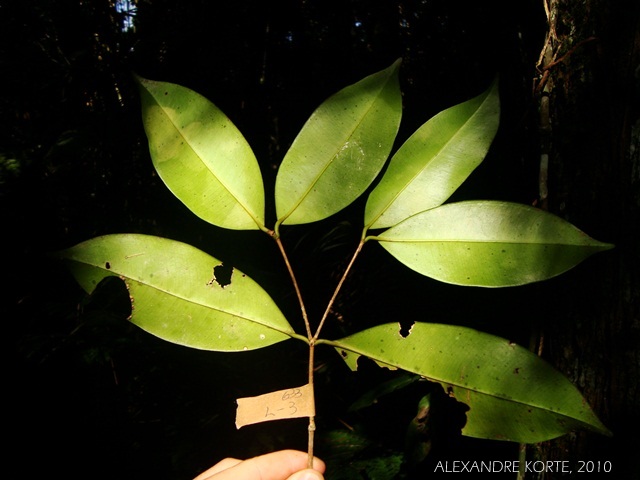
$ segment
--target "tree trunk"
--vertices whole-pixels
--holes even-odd
[[[548,152],[548,178],[540,183],[548,188],[548,197],[541,195],[550,211],[563,217],[598,239],[614,243],[616,248],[569,273],[567,279],[552,284],[542,338],[542,355],[567,375],[582,392],[600,418],[614,432],[611,438],[585,432],[568,435],[530,449],[529,460],[565,461],[575,475],[581,466],[584,472],[607,471],[610,467],[612,479],[640,478],[640,470],[633,438],[640,423],[640,390],[637,385],[640,373],[640,299],[638,238],[640,233],[640,119],[639,114],[640,82],[640,3],[636,1],[574,0],[549,0],[548,5],[549,35],[541,61],[540,76],[541,133],[543,153]],[[543,472],[527,473],[527,478],[559,478],[563,475],[540,468]]]

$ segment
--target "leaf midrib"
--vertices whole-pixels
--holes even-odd
[[[354,133],[361,125],[363,121],[367,116],[382,94],[392,77],[391,75],[380,88],[377,94],[370,103],[369,107],[367,108],[366,113],[362,115],[360,119],[344,140],[338,147],[335,152],[309,185],[306,191],[300,196],[299,201],[295,203],[291,209],[278,221],[283,224],[307,198],[315,185],[317,184],[319,180],[328,169],[334,162],[344,145],[352,138]]]
[[[283,330],[272,325],[266,324],[256,319],[234,313],[188,298],[183,295],[157,286],[134,276],[129,275],[115,269],[113,267],[108,270],[102,267],[98,264],[94,264],[75,260],[75,261],[95,267],[107,274],[113,276],[117,276],[122,279],[126,284],[129,281],[134,281],[142,285],[175,298],[179,299],[188,303],[213,310],[228,315],[243,319],[251,322],[287,335],[292,337],[297,335],[293,330]],[[131,302],[135,301],[134,297]]]
[[[211,174],[223,187],[235,201],[247,214],[255,222],[258,227],[262,227],[262,224],[243,202],[234,194],[231,188],[214,172],[209,164],[203,160],[203,156],[197,148],[196,149],[189,140],[182,132],[178,125],[167,111],[164,106],[162,106],[154,95],[153,97],[157,104],[161,109],[164,114],[169,120],[178,134],[185,142]],[[232,122],[225,116],[230,123]]]
[[[487,96],[473,114],[469,118],[450,138],[422,168],[418,170],[416,174],[398,190],[396,194],[392,198],[373,220],[369,224],[366,228],[367,230],[378,221],[378,220],[393,204],[396,200],[414,181],[417,178],[434,163],[437,159],[443,155],[443,152],[449,145],[474,118],[485,104],[490,95],[488,94]],[[431,119],[434,120],[439,114]],[[446,113],[443,110],[441,114]],[[388,227],[379,227],[383,229]]]
[[[374,355],[360,351],[352,347],[348,347],[336,341],[322,340],[316,343],[324,343],[342,349],[347,350],[357,355],[363,356],[374,360],[374,361],[388,365],[393,368],[399,368],[422,376],[428,380],[442,384],[452,385],[461,389],[471,391],[480,394],[514,403],[520,405],[533,407],[540,410],[577,421],[584,425],[595,426],[571,415],[558,411],[551,410],[549,407],[545,407],[534,403],[528,403],[512,398],[508,398],[499,394],[486,392],[476,387],[465,386],[456,381],[449,381],[428,376],[418,372],[414,372],[399,365],[392,364]]]

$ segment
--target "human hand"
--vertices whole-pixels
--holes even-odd
[[[314,457],[313,465],[314,469],[307,469],[308,453],[294,450],[281,450],[242,461],[237,459],[229,458],[224,459],[206,471],[197,476],[194,480],[314,480],[324,480],[323,474],[325,470],[325,464],[319,459]]]

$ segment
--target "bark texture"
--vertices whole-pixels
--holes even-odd
[[[537,446],[530,458],[540,460],[569,460],[574,470],[583,462],[611,461],[613,478],[627,479],[640,478],[635,439],[640,421],[640,390],[638,384],[640,373],[640,257],[638,243],[640,236],[640,120],[639,111],[640,87],[640,3],[632,1],[609,2],[602,0],[551,0],[547,5],[549,29],[545,55],[541,55],[541,77],[546,83],[539,88],[541,107],[548,101],[549,122],[541,126],[549,141],[548,208],[581,228],[597,239],[616,244],[615,250],[594,258],[572,272],[561,282],[552,282],[543,336],[543,354],[578,386],[601,419],[614,432],[611,438],[585,432],[574,434]],[[537,473],[530,478],[562,478],[562,473]]]

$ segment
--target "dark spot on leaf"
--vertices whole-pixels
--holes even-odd
[[[105,268],[109,270],[111,267],[110,263],[108,262],[106,262],[105,267]]]
[[[231,279],[233,271],[233,267],[229,266],[225,266],[223,262],[223,264],[218,265],[213,268],[213,278],[206,285],[211,285],[216,282],[222,289],[227,286],[231,283]]]
[[[514,374],[519,374],[519,372],[520,368],[518,367],[517,366],[514,370]]]

